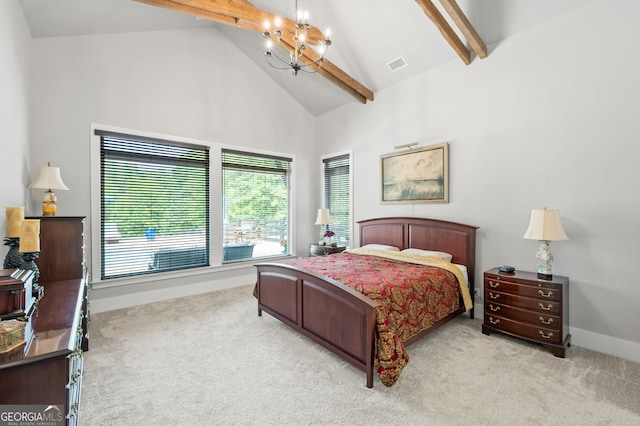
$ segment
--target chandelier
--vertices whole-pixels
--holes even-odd
[[[264,24],[265,29],[262,35],[266,42],[265,55],[270,66],[277,69],[288,70],[295,76],[300,71],[314,73],[320,70],[327,51],[331,43],[329,30],[326,31],[326,37],[318,30],[313,28],[308,22],[308,13],[298,9],[298,1],[295,0],[295,12],[296,22],[283,22],[278,16],[274,19],[272,32],[271,30],[272,24],[266,20]],[[319,45],[318,51],[304,53],[308,43]],[[273,49],[276,45],[288,54],[288,59],[282,57]],[[283,28],[290,27],[294,27],[286,33]],[[300,59],[305,56],[304,62]]]

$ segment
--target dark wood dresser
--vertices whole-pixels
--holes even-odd
[[[39,282],[43,284],[54,281],[60,281],[84,278],[86,273],[85,258],[85,217],[55,216],[41,216],[37,217],[28,217],[28,219],[40,219],[40,255],[35,261],[40,271],[40,277]]]
[[[45,295],[48,282],[83,279],[88,286],[86,262],[86,245],[85,226],[86,216],[33,216],[28,219],[40,219],[40,256],[35,260],[40,272],[39,283],[45,287]],[[82,326],[84,334],[82,344],[82,350],[89,351],[89,330],[88,326],[89,314],[88,288],[85,287],[83,307],[83,321]]]
[[[77,425],[82,377],[82,365],[83,361],[81,345],[83,335],[82,324],[85,282],[81,279],[46,283],[45,296],[38,302],[34,312],[30,315],[25,331],[27,342],[26,350],[19,358],[0,364],[0,405],[9,404],[18,404],[55,405],[65,416],[67,425]]]
[[[565,348],[570,345],[568,300],[569,296],[569,277],[554,275],[552,279],[540,279],[534,272],[517,271],[510,273],[502,273],[496,268],[484,272],[484,322],[482,326],[482,332],[488,335],[492,332],[500,332],[542,344],[556,356],[564,358],[565,354]]]
[[[64,424],[77,425],[82,377],[83,352],[89,349],[88,320],[89,311],[87,290],[88,280],[85,259],[85,217],[48,217],[29,217],[29,219],[40,219],[40,255],[35,261],[40,273],[38,282],[44,289],[44,295],[29,316],[25,329],[26,344],[23,352],[11,357],[9,361],[0,364],[0,404],[41,405],[55,405],[64,415]]]

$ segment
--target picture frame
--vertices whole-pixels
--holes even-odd
[[[381,155],[381,202],[385,204],[414,203],[449,203],[449,170],[448,142],[439,144]]]

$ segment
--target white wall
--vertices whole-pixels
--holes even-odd
[[[355,220],[381,216],[404,215],[446,219],[479,226],[476,284],[482,298],[482,271],[503,263],[524,270],[534,270],[538,242],[523,239],[532,208],[558,208],[570,240],[551,244],[555,257],[554,274],[570,276],[570,324],[574,344],[640,361],[640,288],[633,269],[640,253],[640,192],[635,187],[640,178],[638,138],[640,134],[637,101],[640,97],[640,60],[636,53],[639,36],[640,3],[630,0],[598,1],[508,39],[490,49],[489,57],[465,67],[459,59],[377,94],[375,102],[366,106],[346,106],[316,119],[318,155],[346,148],[354,148]],[[379,182],[379,155],[394,151],[393,146],[416,141],[426,145],[448,141],[450,145],[450,204],[380,205],[380,189],[372,189],[370,182]]]
[[[0,225],[4,233],[6,220],[5,211],[5,206],[24,206],[28,195],[26,187],[30,168],[29,157],[28,107],[29,79],[29,49],[31,38],[21,9],[17,1],[0,1],[0,71],[0,150],[2,157],[0,188]],[[7,250],[3,245],[0,251],[3,260]]]
[[[58,215],[91,215],[90,158],[91,124],[95,123],[138,131],[189,138],[213,144],[226,144],[294,154],[297,182],[302,191],[297,191],[294,221],[313,223],[316,206],[311,192],[306,190],[316,185],[315,176],[304,171],[316,168],[314,152],[308,152],[308,135],[314,132],[314,118],[239,51],[218,31],[212,28],[190,30],[33,39],[33,101],[31,125],[34,142],[33,165],[51,163],[61,167],[63,179],[70,191],[58,191]],[[93,288],[90,297],[95,311],[227,287],[248,284],[256,279],[253,266],[234,271],[213,270],[207,274],[153,281],[125,287]],[[312,228],[297,233],[298,249],[304,251],[304,242],[311,241]],[[32,205],[34,212],[40,207]]]

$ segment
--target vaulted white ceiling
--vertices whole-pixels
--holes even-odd
[[[385,88],[449,61],[457,61],[460,67],[467,67],[414,0],[299,0],[299,7],[308,11],[310,24],[324,30],[330,27],[333,43],[327,55],[328,59],[375,93]],[[211,26],[218,28],[233,43],[311,113],[316,116],[357,100],[317,74],[300,74],[294,78],[288,72],[270,68],[263,55],[264,41],[258,33],[193,17],[189,15],[129,0],[19,0],[33,38],[176,29]],[[594,0],[458,0],[458,4],[489,49],[488,58],[481,59],[472,54],[472,61],[491,61],[491,52],[500,41],[516,33],[588,3]],[[261,9],[290,18],[294,16],[294,0],[252,0],[252,4]],[[387,63],[402,56],[409,65],[393,73]]]

